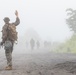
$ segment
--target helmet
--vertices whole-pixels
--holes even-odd
[[[3,20],[6,22],[9,22],[11,20],[7,17],[6,16]]]

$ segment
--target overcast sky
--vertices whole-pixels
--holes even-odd
[[[66,10],[67,8],[71,8],[76,9],[76,0],[0,0],[0,31],[3,25],[4,25],[3,18],[7,16],[11,19],[10,23],[11,22],[15,21],[15,16],[14,14],[15,10],[18,10],[20,19],[21,21],[20,25],[17,28],[18,33],[19,31],[19,35],[24,35],[26,31],[30,28],[32,28],[37,31],[41,38],[45,40],[48,39],[48,40],[57,41],[63,41],[67,39],[68,39],[68,36],[69,38],[72,34],[69,29],[68,26],[65,21],[67,15],[66,14]]]

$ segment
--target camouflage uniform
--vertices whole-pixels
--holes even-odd
[[[12,54],[14,43],[15,42],[10,39],[8,39],[9,42],[10,40],[11,43],[8,43],[9,48],[8,46],[8,48],[6,47],[7,43],[4,42],[8,41],[6,39],[3,39],[5,52],[6,57],[7,61],[7,65],[10,66],[12,66]],[[18,17],[17,17],[15,22],[11,24],[14,24],[15,26],[19,25],[20,21]],[[7,27],[3,28],[6,30]],[[5,34],[2,35],[5,36]],[[11,44],[13,45],[11,46],[10,44]],[[6,24],[5,23],[5,25],[6,25]],[[7,38],[8,38],[8,37],[7,36]]]

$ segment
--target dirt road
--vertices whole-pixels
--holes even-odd
[[[50,53],[52,52],[48,53],[49,52],[41,53],[33,53],[35,52],[27,53],[13,53],[13,70],[9,71],[4,70],[4,69],[6,65],[6,60],[5,56],[4,51],[0,51],[0,75],[76,75],[76,55],[74,54],[61,54],[57,53],[59,54],[55,53]]]

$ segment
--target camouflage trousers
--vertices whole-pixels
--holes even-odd
[[[6,49],[5,47],[5,54],[7,62],[7,64],[8,66],[12,66],[12,53],[13,49],[13,45],[12,43],[12,47]]]

